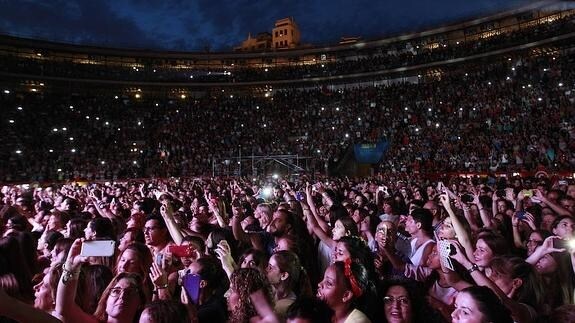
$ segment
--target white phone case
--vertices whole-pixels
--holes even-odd
[[[96,240],[92,241],[83,241],[82,247],[80,255],[87,257],[91,256],[102,257],[108,257],[113,255],[115,250],[115,241],[111,240]]]

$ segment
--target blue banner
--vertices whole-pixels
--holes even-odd
[[[354,144],[354,150],[355,158],[358,163],[367,164],[374,164],[379,163],[383,156],[389,145],[388,141],[382,138],[379,142],[375,143]]]

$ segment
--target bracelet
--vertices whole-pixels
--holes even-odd
[[[62,266],[63,271],[62,273],[61,280],[63,284],[67,284],[69,281],[78,279],[81,271],[81,269],[74,271],[67,270],[65,265]]]
[[[155,290],[166,289],[168,288],[168,284],[166,282],[166,284],[159,286],[155,285],[154,291]]]
[[[475,271],[479,269],[479,266],[477,264],[473,264],[471,268],[467,269],[468,273],[470,274]]]
[[[68,261],[62,264],[62,270],[70,273],[75,273],[73,274],[79,273],[81,269],[81,264],[76,270],[72,270],[71,268],[72,266],[72,262]]]

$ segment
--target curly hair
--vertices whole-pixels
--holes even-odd
[[[235,323],[246,323],[253,317],[257,315],[256,310],[251,302],[250,297],[251,294],[261,289],[269,302],[273,306],[274,300],[273,302],[272,290],[266,277],[266,276],[256,269],[250,268],[241,268],[234,271],[230,279],[230,289],[234,292],[238,294],[238,304],[231,310],[230,322]]]
[[[364,266],[367,271],[370,278],[375,281],[376,274],[375,273],[374,258],[373,254],[365,242],[360,238],[356,236],[344,236],[337,241],[343,243],[350,254],[351,260],[355,262],[360,263]]]

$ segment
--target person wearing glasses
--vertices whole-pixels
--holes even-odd
[[[164,220],[161,216],[151,215],[147,217],[144,227],[144,234],[145,242],[148,246],[152,252],[154,259],[156,259],[159,254],[165,254],[169,245],[171,244],[171,237]]]
[[[390,280],[382,287],[381,291],[383,296],[384,310],[384,323],[405,323],[428,322],[443,322],[442,318],[432,310],[424,298],[425,293],[420,290],[415,282],[406,280]]]
[[[98,303],[96,310],[93,314],[84,312],[74,301],[77,292],[78,280],[82,264],[86,261],[85,257],[80,256],[82,240],[77,238],[72,245],[67,260],[63,266],[63,271],[58,286],[56,297],[56,312],[62,317],[65,322],[81,322],[85,323],[100,322],[132,323],[138,318],[146,303],[146,298],[142,286],[143,285],[141,276],[137,274],[125,272],[116,275],[108,285]]]

